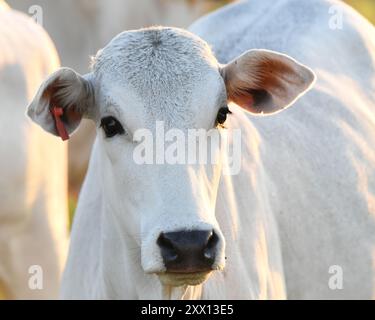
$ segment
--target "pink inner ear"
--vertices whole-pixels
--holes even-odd
[[[250,94],[238,94],[234,96],[231,96],[228,98],[243,108],[250,112],[252,112],[254,111],[254,107],[255,101],[252,95]]]
[[[79,112],[75,111],[75,106],[70,107],[72,108],[67,108],[67,112],[66,110],[65,114],[70,124],[71,123],[77,123],[81,121],[82,117],[82,116]]]
[[[59,107],[55,106],[51,109],[51,112],[55,122],[56,130],[58,134],[64,142],[70,138],[65,126],[61,118],[64,113],[63,109]]]

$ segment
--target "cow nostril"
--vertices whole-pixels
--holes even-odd
[[[177,251],[171,240],[169,239],[162,233],[159,237],[157,241],[158,246],[163,250],[163,255],[165,260],[166,259],[171,262],[177,260],[178,256],[178,255]]]
[[[204,251],[204,257],[209,260],[213,260],[215,257],[215,253],[216,247],[218,243],[219,239],[217,235],[214,231],[212,231],[208,239],[208,241],[206,247]]]
[[[174,247],[172,241],[166,237],[165,237],[164,233],[161,233],[158,239],[157,244],[161,247],[165,248],[166,249],[170,249],[170,250],[174,249]]]
[[[207,248],[211,249],[216,247],[217,244],[219,239],[217,235],[214,231],[212,231],[209,237],[207,244]]]

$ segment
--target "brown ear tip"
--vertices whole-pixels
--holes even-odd
[[[304,67],[304,72],[301,72],[302,77],[304,85],[304,87],[302,91],[305,92],[311,89],[315,84],[317,80],[317,77],[314,71],[307,67]]]
[[[318,79],[316,74],[312,69],[308,68],[307,68],[309,76],[310,76],[309,80],[311,84],[311,85],[315,84],[315,83],[317,80]]]

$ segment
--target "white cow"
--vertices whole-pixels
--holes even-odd
[[[60,276],[64,265],[68,242],[67,231],[67,218],[66,147],[47,136],[25,116],[24,105],[30,101],[37,87],[45,76],[58,68],[59,62],[54,46],[42,28],[34,23],[31,19],[20,13],[12,10],[1,0],[0,5],[0,94],[1,101],[0,114],[0,250],[0,297],[20,299],[58,298]]]
[[[71,247],[62,287],[62,298],[120,298],[133,299],[158,298],[263,299],[267,298],[282,299],[286,296],[278,234],[273,210],[271,192],[277,189],[265,168],[262,160],[264,141],[242,109],[254,114],[272,114],[287,108],[309,89],[315,80],[313,72],[288,56],[265,50],[250,50],[226,65],[220,65],[206,42],[189,32],[174,28],[155,27],[120,34],[98,53],[93,63],[92,72],[83,76],[66,67],[50,75],[41,86],[28,109],[28,115],[49,133],[62,136],[73,133],[83,117],[91,119],[97,127],[97,135],[86,180],[81,193],[72,232]],[[232,115],[225,125],[229,128],[242,128],[242,150],[240,156],[243,163],[241,174],[231,176],[221,174],[230,164],[227,153],[214,152],[212,156],[215,163],[198,164],[162,165],[158,164],[140,165],[135,162],[134,155],[144,142],[138,135],[140,129],[148,129],[157,141],[159,121],[163,121],[166,130],[174,128],[183,133],[190,129],[212,130],[225,136],[227,131],[216,124],[225,120],[228,101],[232,102]],[[60,127],[56,126],[50,111],[56,107],[63,109]],[[204,143],[199,140],[199,147],[204,149]]]
[[[280,51],[294,57],[311,67],[316,73],[318,80],[313,90],[292,109],[275,117],[264,118],[252,118],[251,122],[259,135],[261,147],[259,157],[270,180],[265,191],[269,199],[270,209],[278,221],[288,298],[338,299],[345,298],[375,298],[375,31],[372,25],[351,8],[340,1],[316,0],[261,0],[236,3],[198,21],[190,29],[213,46],[213,50],[221,63],[226,63],[243,51],[252,48],[263,48]]]

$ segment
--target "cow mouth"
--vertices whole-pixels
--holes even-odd
[[[201,284],[205,282],[210,276],[212,272],[213,271],[204,271],[204,272],[182,273],[168,272],[162,273],[158,273],[159,279],[163,285],[167,285],[175,287],[184,286],[186,285],[191,286],[196,286]]]

